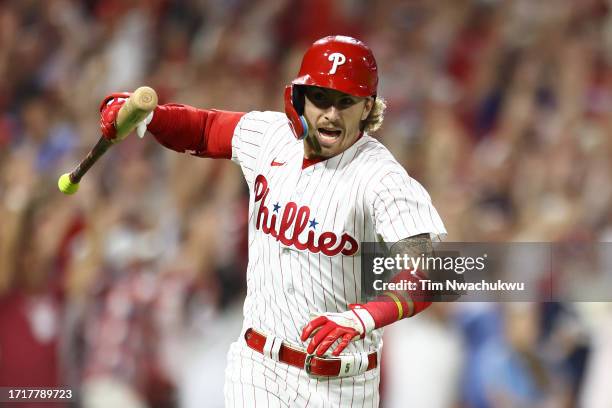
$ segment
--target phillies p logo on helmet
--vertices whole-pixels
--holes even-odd
[[[338,66],[343,65],[346,61],[346,56],[341,53],[336,52],[329,55],[328,60],[333,63],[332,67],[329,72],[329,74],[335,74]]]

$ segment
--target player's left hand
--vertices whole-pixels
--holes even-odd
[[[343,351],[350,342],[358,338],[363,338],[365,334],[373,329],[367,322],[364,324],[363,320],[354,309],[360,306],[353,307],[351,304],[351,310],[341,313],[329,313],[315,314],[302,331],[301,340],[305,341],[312,336],[312,338],[307,348],[307,352],[310,354],[316,353],[317,356],[322,356],[337,340],[341,340],[331,354],[337,356]],[[366,309],[358,309],[363,313]]]

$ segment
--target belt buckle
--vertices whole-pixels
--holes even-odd
[[[326,379],[339,377],[338,376],[339,373],[333,376],[319,375],[312,374],[311,370],[312,366],[311,361],[313,358],[318,357],[314,354],[306,354],[305,362],[304,365],[304,369],[309,377],[315,379]],[[340,360],[340,358],[321,358],[324,360]]]

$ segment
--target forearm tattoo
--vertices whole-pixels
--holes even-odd
[[[395,257],[398,255],[403,258],[405,256],[409,258],[425,258],[429,256],[433,253],[433,246],[429,234],[425,233],[401,239],[392,245],[389,251],[389,257]],[[428,276],[426,265],[422,265],[419,270]]]
[[[438,269],[434,267],[430,268],[430,263],[425,261],[426,258],[436,256],[429,234],[421,234],[403,239],[392,245],[389,251],[389,256],[394,257],[399,256],[403,258],[404,256],[415,259],[418,258],[423,259],[415,269],[418,269],[420,275],[426,279],[434,281],[441,282],[448,280],[464,281],[464,276],[453,272],[452,270]],[[455,301],[461,296],[461,292],[456,292],[449,290],[443,290],[441,291],[436,291],[435,299],[447,301]],[[394,272],[396,273],[402,272],[400,269]],[[427,299],[433,299],[431,296]]]
[[[403,255],[405,254],[409,256],[416,257],[430,254],[433,250],[433,246],[429,234],[425,233],[402,239],[393,244],[390,249],[390,255],[394,256],[397,254]]]

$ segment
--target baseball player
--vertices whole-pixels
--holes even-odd
[[[390,252],[418,256],[431,249],[431,243],[446,232],[426,190],[408,175],[384,146],[370,135],[381,125],[384,103],[377,95],[377,65],[371,50],[363,43],[350,37],[330,36],[315,42],[305,53],[298,76],[285,88],[285,113],[256,111],[245,113],[201,109],[179,104],[159,105],[136,130],[141,137],[147,129],[164,147],[198,156],[230,159],[240,166],[250,190],[249,219],[249,258],[243,328],[238,340],[230,346],[226,373],[225,398],[227,406],[321,406],[377,406],[382,327],[415,314],[427,307],[430,303],[412,299],[409,293],[398,291],[385,292],[386,301],[361,302],[361,243],[365,241],[393,243]],[[115,137],[114,120],[127,94],[112,94],[101,104],[101,128],[105,138]],[[420,279],[422,275],[406,274],[411,279]]]

